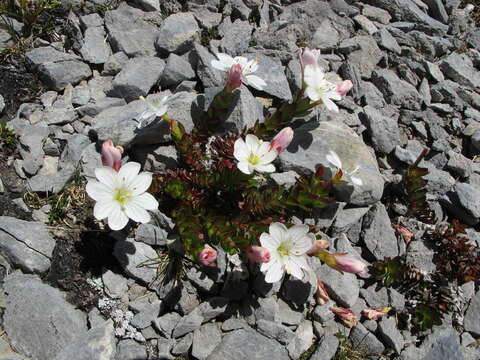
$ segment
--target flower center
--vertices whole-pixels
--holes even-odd
[[[257,165],[260,161],[260,157],[259,157],[254,154],[252,152],[248,158],[248,162],[253,165]]]
[[[289,256],[290,249],[288,245],[285,243],[283,241],[277,249],[277,252],[280,256],[281,257]]]
[[[118,190],[117,188],[114,194],[114,200],[117,201],[120,205],[124,206],[132,197],[132,196],[131,192],[127,189],[123,188],[119,188]]]

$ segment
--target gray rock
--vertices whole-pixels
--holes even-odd
[[[200,29],[192,13],[178,13],[169,16],[165,19],[161,26],[155,43],[156,47],[160,54],[167,54],[172,52],[178,54],[182,54],[193,48],[193,43],[198,37]]]
[[[360,288],[357,278],[354,274],[344,272],[343,275],[340,271],[335,270],[324,264],[316,267],[315,272],[318,277],[323,281],[331,298],[337,302],[342,306],[349,308],[353,306],[358,300]]]
[[[38,174],[30,178],[27,182],[29,189],[33,192],[56,194],[62,191],[65,186],[73,177],[76,171],[76,169],[72,166],[67,166],[54,174],[49,174],[45,175],[41,174]]]
[[[174,312],[169,312],[159,317],[152,321],[153,324],[158,331],[164,336],[168,338],[170,338],[172,335],[173,330],[178,323],[181,318],[182,317],[178,314]]]
[[[443,73],[449,78],[457,82],[462,85],[468,86],[474,88],[480,87],[480,75],[473,65],[472,60],[465,54],[461,54],[454,52],[447,57],[440,63],[440,67]]]
[[[390,51],[391,51],[399,55],[401,54],[401,48],[397,41],[390,33],[386,28],[382,28],[376,35],[377,41],[379,46],[384,49]]]
[[[390,317],[388,318],[384,318],[379,322],[378,326],[380,335],[387,345],[395,350],[397,354],[400,354],[404,346],[405,342],[403,337],[398,328],[394,318]]]
[[[180,355],[187,354],[189,351],[191,347],[193,342],[193,338],[194,334],[193,333],[189,333],[179,340],[173,348],[171,352],[175,355]]]
[[[126,294],[128,290],[127,279],[120,275],[113,272],[107,269],[102,275],[102,281],[104,285],[105,291],[110,297],[115,298],[121,298]]]
[[[204,6],[202,5],[190,4],[189,11],[192,12],[202,28],[209,30],[214,28],[220,24],[222,20],[222,13],[212,12],[208,5]]]
[[[321,323],[322,325],[335,318],[334,313],[329,309],[333,306],[335,306],[335,302],[331,300],[326,303],[322,305],[317,305],[314,310],[313,315],[313,319],[317,322]]]
[[[163,71],[160,81],[161,87],[167,87],[179,84],[180,83],[185,80],[189,80],[195,78],[195,73],[190,63],[183,58],[173,53],[168,56],[165,68]]]
[[[152,319],[157,318],[162,308],[162,303],[155,294],[148,296],[139,298],[134,301],[129,303],[129,307],[135,314],[130,323],[138,329],[143,329],[147,327],[152,323]]]
[[[92,73],[88,65],[80,61],[78,57],[58,51],[51,47],[41,47],[31,50],[25,54],[27,60],[31,65],[38,72],[41,79],[48,86],[54,90],[59,91],[63,90],[68,84],[76,84],[92,75]]]
[[[200,292],[208,294],[214,294],[218,292],[219,287],[213,278],[208,275],[208,273],[203,272],[196,268],[192,267],[187,273],[187,276],[192,283]]]
[[[135,240],[149,245],[160,246],[165,246],[168,234],[168,232],[161,228],[152,224],[140,224],[138,228],[136,229],[135,234]]]
[[[104,23],[104,22],[101,16],[97,13],[91,13],[93,14],[84,15],[79,17],[80,26],[81,26],[84,31],[88,28],[93,27],[102,27]]]
[[[81,134],[76,134],[66,138],[67,143],[61,155],[60,160],[60,166],[64,167],[71,166],[76,167],[81,158],[83,150],[88,147],[91,143],[90,139],[86,136]]]
[[[358,67],[362,78],[369,79],[377,64],[380,62],[384,55],[377,45],[376,41],[370,36],[365,36],[359,35],[341,42],[339,51],[347,53],[347,60]]]
[[[351,208],[343,209],[338,212],[332,227],[332,235],[337,236],[342,233],[346,232],[362,219],[363,216],[369,211],[370,207],[361,207],[359,208]]]
[[[382,8],[388,11],[392,17],[398,21],[403,21],[415,23],[418,28],[425,31],[439,33],[444,33],[448,30],[448,26],[432,18],[419,8],[418,4],[413,0],[368,0],[369,4]]]
[[[285,75],[285,67],[277,60],[267,56],[260,52],[256,53],[247,53],[245,56],[249,59],[258,59],[258,68],[255,74],[263,79],[267,84],[263,90],[263,92],[276,97],[282,100],[291,101],[292,97],[288,81]]]
[[[388,24],[392,18],[388,12],[386,10],[366,4],[363,4],[362,14],[371,20],[383,24]]]
[[[114,333],[113,320],[108,320],[99,326],[94,327],[87,332],[85,337],[78,340],[72,344],[69,345],[58,354],[53,360],[68,360],[72,359],[85,360],[113,360],[116,350],[116,341]]]
[[[222,297],[213,297],[207,301],[200,304],[199,308],[204,319],[203,322],[209,321],[219,316],[225,312],[229,303],[229,299]]]
[[[201,112],[205,107],[205,100],[204,95],[186,92],[179,92],[169,97],[169,105],[168,114],[171,118],[176,119],[182,123],[188,133],[190,132],[198,122],[201,121]]]
[[[375,284],[368,287],[360,290],[361,296],[365,299],[367,303],[370,308],[382,308],[386,306],[390,306],[396,309],[401,310],[405,307],[405,297],[393,289],[388,289],[384,287],[378,288]]]
[[[229,333],[224,336],[221,343],[217,346],[207,359],[210,360],[263,360],[267,358],[270,358],[278,360],[288,360],[290,359],[285,348],[276,341],[268,338],[258,333],[251,329],[240,329]]]
[[[447,169],[448,169],[456,175],[463,177],[469,177],[473,172],[472,168],[473,162],[461,154],[453,151],[448,151],[449,160],[446,165]]]
[[[277,303],[278,305],[278,310],[275,317],[275,321],[287,325],[299,325],[302,320],[303,320],[303,316],[301,312],[293,310],[290,305],[281,299],[278,299]]]
[[[104,110],[113,107],[126,105],[125,99],[105,97],[97,100],[93,100],[77,108],[76,109],[77,113],[82,116],[87,116],[94,117]]]
[[[381,112],[371,106],[367,106],[363,108],[363,118],[374,146],[377,151],[383,154],[388,155],[396,146],[400,144],[400,131],[397,122],[395,118],[383,116]]]
[[[102,73],[104,75],[115,75],[120,72],[124,65],[128,62],[129,58],[128,57],[125,53],[120,51],[121,52],[117,52],[114,54],[110,55],[106,62],[105,61],[104,67]]]
[[[431,273],[436,270],[436,266],[433,260],[435,254],[433,248],[432,244],[422,240],[423,241],[413,241],[409,244],[408,249],[406,261],[410,264],[424,273]]]
[[[120,72],[116,76],[113,82],[113,87],[109,95],[115,97],[119,97],[123,98],[128,102],[135,100],[140,96],[146,96],[150,90],[159,80],[165,67],[165,63],[162,59],[155,57],[137,57],[128,61]]]
[[[342,161],[344,169],[348,171],[359,165],[359,170],[355,175],[363,180],[363,185],[359,187],[355,185],[351,193],[351,184],[345,189],[340,187],[337,199],[354,205],[365,206],[376,202],[382,197],[384,181],[378,171],[377,162],[361,139],[347,125],[334,121],[323,121],[315,124],[306,124],[296,129],[294,138],[288,149],[281,153],[279,157],[283,170],[293,170],[300,174],[315,171],[317,165],[321,163],[327,166],[327,162],[324,158],[331,150],[335,151]]]
[[[436,82],[440,82],[445,80],[444,76],[438,64],[436,63],[432,63],[428,61],[425,61],[424,63],[428,73],[432,79]]]
[[[115,360],[132,360],[147,359],[147,350],[145,346],[138,343],[135,340],[127,339],[125,340],[121,340],[117,345],[116,351]]]
[[[20,154],[24,160],[22,167],[26,174],[35,175],[43,163],[44,152],[43,149],[43,144],[48,134],[48,128],[40,124],[36,125],[30,125],[25,128],[25,133],[21,135],[19,141],[21,145],[20,150]]]
[[[157,258],[158,256],[155,250],[148,245],[137,242],[130,238],[126,238],[128,239],[116,241],[114,249],[114,255],[117,259],[126,273],[135,279],[140,281],[141,283],[148,284],[156,277],[156,267],[145,265],[150,261]]]
[[[248,21],[242,21],[241,19],[237,19],[232,23],[228,17],[223,22],[219,27],[219,33],[222,37],[220,41],[219,48],[220,52],[226,53],[234,57],[244,52],[248,49],[250,40],[251,40],[251,35],[253,28]]]
[[[409,360],[415,360],[419,359],[426,360],[440,360],[461,359],[465,359],[464,352],[459,339],[459,334],[451,327],[435,327],[432,332],[418,348],[412,345],[407,347],[401,354],[402,359]]]
[[[465,314],[464,323],[464,328],[475,336],[480,336],[480,324],[478,320],[478,316],[480,309],[480,290],[471,300],[468,308]]]
[[[442,198],[442,201],[447,208],[449,210],[462,221],[468,224],[473,225],[477,224],[480,220],[480,190],[473,186],[466,183],[457,183],[455,186],[453,191],[447,194],[448,199]]]
[[[55,245],[55,241],[49,234],[45,225],[40,222],[30,222],[6,216],[0,216],[0,248],[4,256],[14,265],[26,272],[34,272],[43,273],[49,269],[51,259]]]
[[[353,18],[354,21],[364,30],[370,35],[371,35],[375,34],[378,30],[378,29],[374,24],[373,22],[369,20],[366,16],[365,16],[361,14],[354,16]]]
[[[384,345],[371,333],[361,324],[356,325],[358,326],[353,327],[350,333],[349,338],[352,343],[353,347],[357,349],[362,349],[370,353],[382,353],[385,349]]]
[[[446,24],[448,24],[449,17],[442,1],[440,0],[424,0],[425,4],[428,5],[429,10],[429,14],[434,18]]]
[[[186,334],[196,330],[200,328],[204,319],[199,308],[192,311],[187,315],[186,315],[179,320],[173,331],[172,337],[177,338],[181,337]]]
[[[276,340],[282,344],[289,344],[292,339],[296,338],[294,332],[285,326],[269,320],[261,319],[257,321],[257,330],[264,335],[268,337]]]
[[[0,95],[0,114],[2,114],[5,107],[5,102],[3,96]]]
[[[174,360],[177,358],[173,356],[172,356],[171,352],[173,348],[176,344],[176,342],[174,339],[170,339],[158,338],[157,341],[158,357],[159,359],[170,360]],[[150,1],[152,0],[147,0]]]
[[[398,242],[391,224],[390,219],[384,205],[380,203],[381,204],[375,204],[365,216],[363,222],[362,237],[369,251],[374,255],[377,260],[382,260],[386,257],[394,257],[399,255],[399,251]]]
[[[27,357],[38,359],[53,359],[70,345],[80,339],[84,339],[87,334],[87,328],[86,317],[84,313],[76,309],[66,301],[64,293],[43,283],[38,277],[31,275],[24,275],[17,271],[5,277],[4,289],[8,296],[4,316],[4,328],[13,347]]]
[[[372,81],[379,90],[382,91],[389,103],[413,110],[420,110],[421,103],[418,92],[414,86],[399,78],[393,71],[385,69],[381,69],[379,70],[375,70],[372,74]]]
[[[84,43],[80,51],[81,54],[84,60],[90,63],[95,64],[104,64],[107,60],[111,53],[111,50],[108,44],[105,40],[106,35],[103,27],[91,27],[86,29],[84,36]]]
[[[207,358],[213,351],[221,341],[222,335],[216,323],[207,323],[200,328],[194,331],[193,337],[192,350],[192,356],[199,360],[203,360]]]
[[[312,322],[307,320],[299,325],[295,332],[295,336],[290,342],[287,347],[289,354],[292,359],[297,359],[307,350],[308,350],[313,343],[313,338],[314,338]]]
[[[244,319],[234,318],[229,318],[222,323],[221,329],[225,332],[226,332],[239,329],[247,328],[249,326],[248,325]]]
[[[332,335],[324,335],[321,339],[317,348],[310,359],[311,360],[331,360],[335,355],[339,345],[339,340],[336,336]]]
[[[257,320],[257,321],[263,319],[263,320],[274,321],[279,310],[276,300],[272,297],[269,298],[262,298],[258,299],[259,306],[255,311],[255,316]]]
[[[218,59],[212,54],[204,47],[199,44],[195,44],[192,53],[195,57],[196,69],[197,74],[205,88],[224,86],[226,82],[226,77],[225,73],[212,67],[210,62]]]
[[[311,46],[318,49],[322,51],[328,51],[336,47],[340,40],[340,35],[333,25],[332,21],[329,19],[324,19],[319,26],[313,35],[311,42]]]
[[[156,51],[154,43],[159,31],[157,27],[145,20],[145,13],[138,9],[129,6],[124,2],[116,10],[110,10],[105,13],[105,23],[109,36],[110,44],[115,53],[121,51],[130,57],[141,56],[152,56],[156,55]]]

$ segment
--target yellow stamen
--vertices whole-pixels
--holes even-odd
[[[118,202],[120,205],[124,206],[132,197],[132,195],[130,191],[124,188],[119,188],[118,190],[117,188],[114,194],[114,200]]]

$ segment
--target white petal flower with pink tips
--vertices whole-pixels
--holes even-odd
[[[224,53],[219,53],[215,55],[217,56],[218,60],[212,60],[211,63],[212,67],[222,71],[228,72],[233,66],[239,64],[242,69],[242,81],[247,85],[249,85],[259,90],[262,90],[266,87],[267,83],[262,79],[258,76],[253,74],[258,68],[258,61],[254,59],[250,60],[248,58],[240,56],[234,57]]]
[[[95,169],[95,175],[98,180],[90,180],[86,186],[86,190],[89,196],[96,201],[94,208],[94,215],[96,219],[101,220],[107,218],[109,227],[113,230],[119,230],[123,228],[127,225],[129,219],[142,223],[146,223],[150,221],[150,215],[146,210],[154,210],[158,208],[158,202],[152,195],[146,192],[152,181],[152,174],[147,172],[139,173],[140,169],[140,164],[135,162],[128,162],[122,166],[118,172],[111,168],[105,166]]]
[[[306,259],[306,254],[312,246],[315,236],[309,232],[309,227],[305,225],[295,225],[287,229],[282,223],[274,222],[269,227],[269,233],[262,233],[260,237],[261,246],[267,249],[270,255],[270,261],[266,262],[261,265],[261,271],[265,273],[265,282],[272,283],[279,281],[285,272],[299,279],[303,279],[304,270],[310,269]]]
[[[275,171],[275,166],[271,162],[276,158],[278,154],[276,150],[271,148],[269,141],[263,141],[259,139],[254,135],[248,134],[244,140],[240,138],[235,141],[234,148],[234,156],[238,161],[237,166],[240,171],[246,174],[252,174],[254,171],[271,173]]]

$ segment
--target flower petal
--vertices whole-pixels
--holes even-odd
[[[101,166],[103,167],[96,168],[95,171],[95,175],[99,182],[100,182],[113,189],[117,186],[118,182],[118,174],[113,168],[105,166]]]
[[[267,233],[262,233],[260,236],[260,244],[264,247],[268,249],[270,251],[276,250],[280,244],[280,240]]]
[[[287,231],[288,231],[284,224],[277,222],[270,224],[269,228],[269,232],[272,237],[279,243],[283,242],[286,238]]]
[[[300,280],[302,280],[304,275],[302,269],[297,262],[298,261],[298,257],[296,257],[290,256],[286,262],[285,267],[286,272],[291,275]]]
[[[110,213],[108,217],[108,224],[111,230],[120,230],[124,228],[128,223],[128,218],[126,214],[122,211],[120,207],[115,207]]]
[[[151,218],[148,212],[140,205],[137,202],[133,201],[129,201],[129,202],[125,204],[124,209],[125,207],[125,214],[131,219],[137,222],[143,223],[147,223],[149,222]]]
[[[247,134],[245,140],[246,145],[248,149],[252,152],[256,154],[257,152],[257,150],[261,144],[257,136],[251,134]]]
[[[326,160],[332,164],[339,169],[343,168],[342,167],[342,163],[340,159],[337,154],[333,151],[330,151],[329,154],[326,155]]]
[[[279,281],[282,277],[284,273],[284,270],[281,263],[278,261],[274,261],[268,269],[268,270],[265,277],[265,281],[268,283],[273,283]]]
[[[243,173],[249,175],[253,173],[253,171],[250,165],[247,161],[241,161],[237,163],[237,168]]]
[[[136,202],[136,203],[141,205],[144,209],[149,210],[157,210],[159,205],[157,200],[149,193],[146,192],[136,197],[135,198],[131,200]]]
[[[132,195],[135,196],[139,195],[145,192],[150,187],[152,180],[152,173],[148,172],[143,172],[131,179],[129,186],[130,191],[132,191]]]
[[[339,111],[339,109],[337,105],[331,100],[326,96],[323,96],[322,99],[323,103],[327,108],[329,110],[338,113]]]
[[[98,220],[102,220],[110,216],[110,214],[120,207],[118,203],[117,203],[112,200],[108,201],[100,202],[95,203],[94,210],[94,217]]]
[[[253,165],[253,168],[259,172],[272,173],[276,170],[274,165],[272,164],[263,165],[259,164],[260,165]]]
[[[113,189],[106,185],[95,180],[89,180],[86,186],[86,191],[89,196],[96,201],[111,201],[113,198]]]
[[[234,156],[238,161],[242,161],[247,160],[250,154],[250,151],[247,146],[243,139],[240,138],[235,141],[234,146]]]
[[[219,70],[224,71],[228,71],[234,63],[235,63],[233,58],[230,55],[222,53],[217,53],[216,56],[219,60],[212,60],[211,62],[211,66]]]
[[[118,173],[118,176],[120,180],[121,185],[127,187],[125,188],[131,189],[133,185],[131,185],[137,176],[140,170],[140,164],[136,162],[129,162],[124,165],[123,165]]]
[[[288,229],[287,232],[287,238],[292,242],[290,243],[295,243],[296,240],[301,238],[305,236],[309,231],[309,227],[306,225],[294,225]]]
[[[315,238],[313,234],[307,234],[300,237],[295,238],[291,243],[292,245],[291,250],[292,254],[296,255],[298,256],[303,255],[309,251],[312,247]]]
[[[278,152],[275,150],[273,149],[269,151],[260,158],[259,164],[261,165],[265,165],[269,164],[278,156]]]
[[[320,100],[320,95],[317,91],[313,86],[307,86],[306,90],[305,88],[305,93],[310,100],[314,102]]]
[[[263,90],[267,85],[267,84],[263,79],[256,75],[252,75],[250,74],[245,77],[245,82],[249,85],[253,87],[258,90]]]

